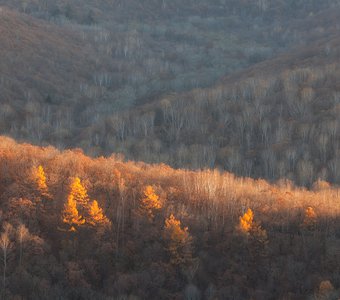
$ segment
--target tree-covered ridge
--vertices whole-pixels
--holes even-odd
[[[339,190],[326,182],[316,181],[312,190],[294,187],[290,181],[281,181],[274,185],[261,180],[238,178],[231,174],[212,170],[199,171],[175,170],[165,165],[148,165],[144,163],[125,162],[116,156],[91,159],[78,150],[59,151],[51,147],[43,148],[17,143],[7,137],[0,137],[0,175],[1,233],[0,244],[3,296],[7,299],[26,297],[34,299],[106,299],[124,297],[129,299],[243,299],[251,297],[255,299],[316,298],[339,296],[340,283],[337,275],[340,257],[337,250],[340,242],[338,234],[340,207]]]
[[[4,1],[0,21],[1,38],[2,73],[0,82],[2,91],[1,102],[3,114],[0,119],[2,132],[17,138],[24,138],[37,143],[47,142],[60,146],[80,146],[88,152],[112,151],[110,147],[99,145],[98,138],[93,134],[88,135],[87,130],[101,126],[99,121],[120,111],[161,99],[164,95],[210,86],[220,78],[300,45],[304,45],[315,37],[328,37],[330,32],[337,28],[339,12],[336,1],[295,1],[295,10],[299,17],[292,15],[288,8],[293,6],[286,1],[199,1],[163,1],[127,1]],[[92,8],[96,23],[86,24],[82,20]],[[164,12],[168,17],[155,13],[156,18],[145,18],[150,10]],[[269,3],[272,9],[265,12],[258,8],[263,6],[262,2]],[[12,121],[12,127],[4,124],[9,117]],[[248,9],[253,10],[252,16],[248,16]],[[9,11],[7,5],[19,12]],[[80,130],[82,138],[76,139]],[[281,16],[275,18],[275,10]],[[130,13],[140,14],[139,18]]]
[[[121,152],[129,159],[155,163],[163,162],[175,167],[197,168],[216,167],[244,176],[261,177],[272,180],[288,178],[299,184],[309,186],[319,178],[332,182],[339,182],[338,142],[339,138],[337,117],[339,41],[337,33],[340,11],[335,2],[297,2],[299,19],[283,9],[281,18],[270,18],[276,10],[253,10],[252,17],[243,9],[248,2],[225,2],[225,15],[218,17],[219,9],[209,9],[203,15],[204,0],[196,7],[191,2],[179,4],[177,13],[173,2],[162,8],[157,1],[145,3],[145,7],[166,11],[172,17],[141,18],[136,21],[116,19],[114,14],[106,21],[98,15],[97,24],[83,24],[76,18],[64,16],[64,2],[58,2],[58,14],[51,16],[47,7],[56,3],[43,1],[40,6],[29,2],[25,10],[17,3],[12,3],[21,13],[3,8],[0,19],[1,59],[0,132],[21,140],[30,141],[40,145],[52,144],[62,149],[66,147],[80,147],[88,154],[95,156]],[[132,10],[140,1],[119,2],[104,11],[108,14],[115,7],[115,13]],[[280,9],[286,2],[274,1],[259,1]],[[90,2],[83,5],[73,2],[79,14]],[[224,6],[222,2],[206,1],[212,7]],[[101,1],[91,2],[95,5],[106,7]],[[226,74],[217,85],[212,83]],[[240,5],[240,9],[227,10],[234,6]],[[139,9],[141,16],[146,12]]]
[[[339,79],[339,67],[338,62],[340,45],[338,37],[334,35],[332,39],[321,40],[308,49],[303,48],[257,65],[244,71],[226,77],[218,84],[211,88],[195,89],[187,93],[173,94],[152,105],[145,106],[143,110],[132,110],[109,119],[97,132],[101,144],[109,147],[111,143],[130,159],[138,159],[149,162],[168,162],[171,166],[193,168],[217,167],[243,176],[260,177],[272,180],[287,178],[300,185],[311,186],[317,178],[338,184],[340,177],[339,158]]]

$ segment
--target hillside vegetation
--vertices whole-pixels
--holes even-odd
[[[263,180],[238,178],[231,174],[214,171],[201,171],[175,170],[165,165],[148,165],[144,163],[122,162],[118,156],[93,159],[86,156],[79,150],[60,151],[52,147],[42,148],[26,144],[18,144],[9,138],[0,137],[0,193],[2,230],[0,240],[0,250],[2,269],[2,297],[9,299],[27,298],[32,299],[245,299],[309,299],[332,299],[338,297],[340,256],[339,251],[340,238],[338,232],[340,207],[339,190],[322,181],[315,182],[311,191],[295,187],[287,180],[273,186]]]
[[[0,0],[0,299],[141,300],[187,300],[248,299],[261,300],[340,299],[340,49],[340,0],[80,0]]]
[[[0,132],[21,140],[31,141],[40,145],[53,144],[62,149],[70,146],[83,148],[90,155],[122,153],[129,159],[168,163],[175,167],[199,168],[204,167],[217,167],[242,175],[272,179],[287,177],[303,185],[310,185],[318,178],[338,183],[339,174],[336,158],[338,136],[336,115],[338,50],[337,31],[340,12],[337,1],[167,1],[121,1],[0,1],[3,6],[0,20],[2,55],[1,65]]]
[[[337,183],[339,182],[339,107],[339,58],[340,40],[335,33],[331,38],[320,39],[308,48],[303,47],[287,54],[282,55],[227,77],[212,88],[196,89],[186,93],[174,94],[164,97],[158,102],[109,118],[100,126],[93,128],[92,134],[97,137],[98,147],[121,152],[131,159],[138,159],[151,162],[167,162],[176,167],[202,168],[207,167],[218,167],[244,176],[263,177],[273,180],[288,178],[301,185],[310,186],[318,178]]]

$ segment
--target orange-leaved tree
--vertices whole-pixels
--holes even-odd
[[[303,224],[302,222],[301,227],[305,229],[312,230],[315,228],[317,221],[317,215],[314,209],[315,208],[308,206],[305,210]]]
[[[257,258],[261,256],[264,256],[268,253],[266,253],[268,241],[267,233],[258,223],[254,221],[254,213],[249,207],[245,214],[239,218],[238,230],[242,233],[242,235],[246,236],[249,243],[250,248],[249,249],[252,257]]]
[[[141,200],[140,209],[144,215],[145,214],[149,219],[153,219],[156,211],[162,208],[162,204],[159,197],[152,186],[146,186],[143,192],[143,196]]]
[[[253,211],[249,208],[246,213],[242,216],[239,217],[239,229],[242,233],[246,234],[250,234],[249,233],[253,225],[254,216]]]
[[[170,217],[165,220],[164,233],[164,238],[168,244],[167,248],[170,254],[170,260],[171,264],[176,265],[186,265],[192,263],[192,238],[189,233],[187,227],[182,228],[180,221],[175,218],[173,214],[171,214]]]
[[[68,195],[72,195],[74,200],[75,200],[76,204],[81,211],[84,211],[87,207],[89,201],[89,197],[86,189],[82,183],[79,177],[75,177],[72,182],[70,186],[70,194]]]
[[[70,227],[70,231],[76,231],[76,227],[85,223],[85,219],[79,214],[77,207],[77,203],[72,194],[71,193],[68,197],[67,201],[64,206],[64,211],[63,209],[62,217],[63,223],[68,224]]]
[[[103,212],[103,209],[99,207],[97,200],[93,200],[89,207],[88,213],[88,217],[86,219],[87,223],[88,223],[94,226],[99,225],[108,225],[111,223],[110,222]]]
[[[42,196],[47,196],[48,194],[48,188],[47,186],[45,173],[43,168],[40,164],[38,167],[34,168],[34,170],[33,171],[37,187]]]

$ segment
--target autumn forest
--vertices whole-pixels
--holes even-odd
[[[123,162],[118,156],[92,159],[84,155],[81,150],[61,151],[51,147],[41,148],[25,144],[19,144],[8,138],[2,137],[0,145],[1,220],[3,224],[0,241],[3,297],[17,299],[246,299],[267,299],[276,297],[296,299],[339,295],[335,287],[339,281],[340,241],[338,235],[340,207],[339,190],[322,181],[316,181],[311,191],[294,186],[292,182],[283,181],[273,186],[264,181],[236,177],[229,173],[208,170],[198,172],[172,169],[165,165],[148,165],[144,163]]]
[[[340,0],[123,0],[0,0],[0,300],[277,300],[336,300],[340,298],[340,6]]]

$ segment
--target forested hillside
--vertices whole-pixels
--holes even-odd
[[[248,299],[336,299],[340,296],[339,289],[340,256],[339,219],[340,207],[339,190],[322,181],[315,182],[311,191],[297,188],[288,180],[272,185],[262,180],[238,178],[231,174],[214,171],[201,171],[175,170],[165,165],[149,165],[142,163],[124,162],[117,156],[93,159],[84,155],[80,149],[61,152],[53,147],[42,148],[24,144],[19,144],[8,138],[0,137],[0,200],[2,229],[0,237],[1,273],[1,295],[3,299]]]
[[[233,300],[249,299],[256,300],[332,300],[340,299],[340,34],[340,0],[11,0],[0,0],[0,299],[69,300]]]
[[[111,147],[107,143],[112,141],[111,136],[116,140],[115,146],[120,145],[123,152],[130,158],[139,158],[145,161],[165,161],[177,167],[183,166],[196,168],[219,167],[238,174],[254,177],[264,177],[270,179],[289,178],[302,185],[310,186],[318,178],[334,182],[339,182],[339,90],[339,38],[335,36],[330,39],[322,40],[307,49],[303,48],[292,53],[257,65],[247,70],[227,77],[220,83],[212,88],[204,89],[195,89],[191,92],[173,95],[164,98],[156,104],[145,106],[143,110],[131,111],[109,120],[96,131],[105,147]]]
[[[215,167],[231,171],[237,174],[274,180],[285,177],[309,187],[318,177],[336,183],[340,177],[336,158],[338,138],[337,104],[338,34],[340,9],[337,1],[206,1],[131,1],[2,1],[0,24],[1,59],[0,132],[21,140],[30,141],[41,145],[52,144],[62,149],[69,147],[81,147],[87,153],[94,156],[115,152],[122,153],[129,159],[168,163],[173,166],[194,168]]]

